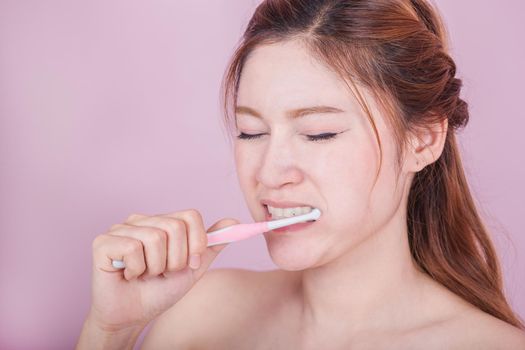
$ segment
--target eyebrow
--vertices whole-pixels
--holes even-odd
[[[312,114],[329,114],[344,113],[344,111],[338,108],[329,106],[324,106],[320,105],[318,106],[314,106],[306,107],[290,110],[286,112],[287,117],[293,119],[300,118]],[[253,116],[258,118],[263,119],[260,113],[253,109],[249,107],[245,106],[236,106],[235,111],[236,114],[244,114]]]

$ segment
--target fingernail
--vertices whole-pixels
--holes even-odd
[[[194,269],[198,269],[200,265],[200,255],[198,254],[192,254],[190,257],[189,264],[190,268]]]

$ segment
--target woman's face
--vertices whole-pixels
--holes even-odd
[[[379,166],[379,149],[373,129],[354,96],[336,74],[316,60],[296,41],[260,46],[253,52],[244,65],[239,85],[236,115],[237,134],[263,134],[255,139],[235,139],[235,157],[238,179],[249,209],[255,221],[267,221],[267,209],[262,201],[289,202],[319,208],[323,215],[315,222],[293,232],[268,232],[264,234],[271,258],[283,270],[300,270],[325,264],[351,251],[378,231],[392,218],[401,202],[403,186],[396,187],[397,181],[394,170],[395,150],[393,140],[376,105],[366,90],[361,89],[375,119],[383,149],[383,163],[376,187],[371,189]],[[336,134],[334,138],[316,141],[307,135]],[[286,203],[285,207],[297,207]]]

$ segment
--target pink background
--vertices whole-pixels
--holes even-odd
[[[238,188],[231,152],[220,122],[219,84],[228,59],[258,0],[101,1],[39,0],[1,0],[0,11],[0,349],[66,349],[74,346],[90,301],[91,243],[94,237],[134,212],[155,214],[191,208],[201,210],[207,226],[224,217],[233,217],[248,223],[251,219]],[[523,92],[525,52],[523,41],[525,4],[521,1],[438,0],[452,39],[451,49],[459,67],[458,74],[464,81],[464,96],[471,106],[471,122],[459,137],[470,184],[497,245],[505,274],[505,285],[510,301],[521,316],[525,316],[525,238],[522,224],[525,192],[522,181],[525,177]],[[274,268],[261,236],[228,246],[215,261],[212,267],[239,267],[260,270]]]

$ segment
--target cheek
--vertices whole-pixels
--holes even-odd
[[[256,168],[259,163],[259,155],[252,150],[248,147],[244,147],[241,145],[236,144],[234,147],[234,161],[239,182],[241,187],[243,191],[249,187],[255,185],[252,183],[255,179],[255,174]]]
[[[334,149],[320,158],[319,163],[316,167],[322,187],[320,191],[326,203],[332,229],[336,231],[347,232],[358,227],[362,227],[363,222],[367,220],[367,212],[370,200],[370,195],[377,170],[378,160],[372,144],[356,143],[348,143],[340,149]]]

